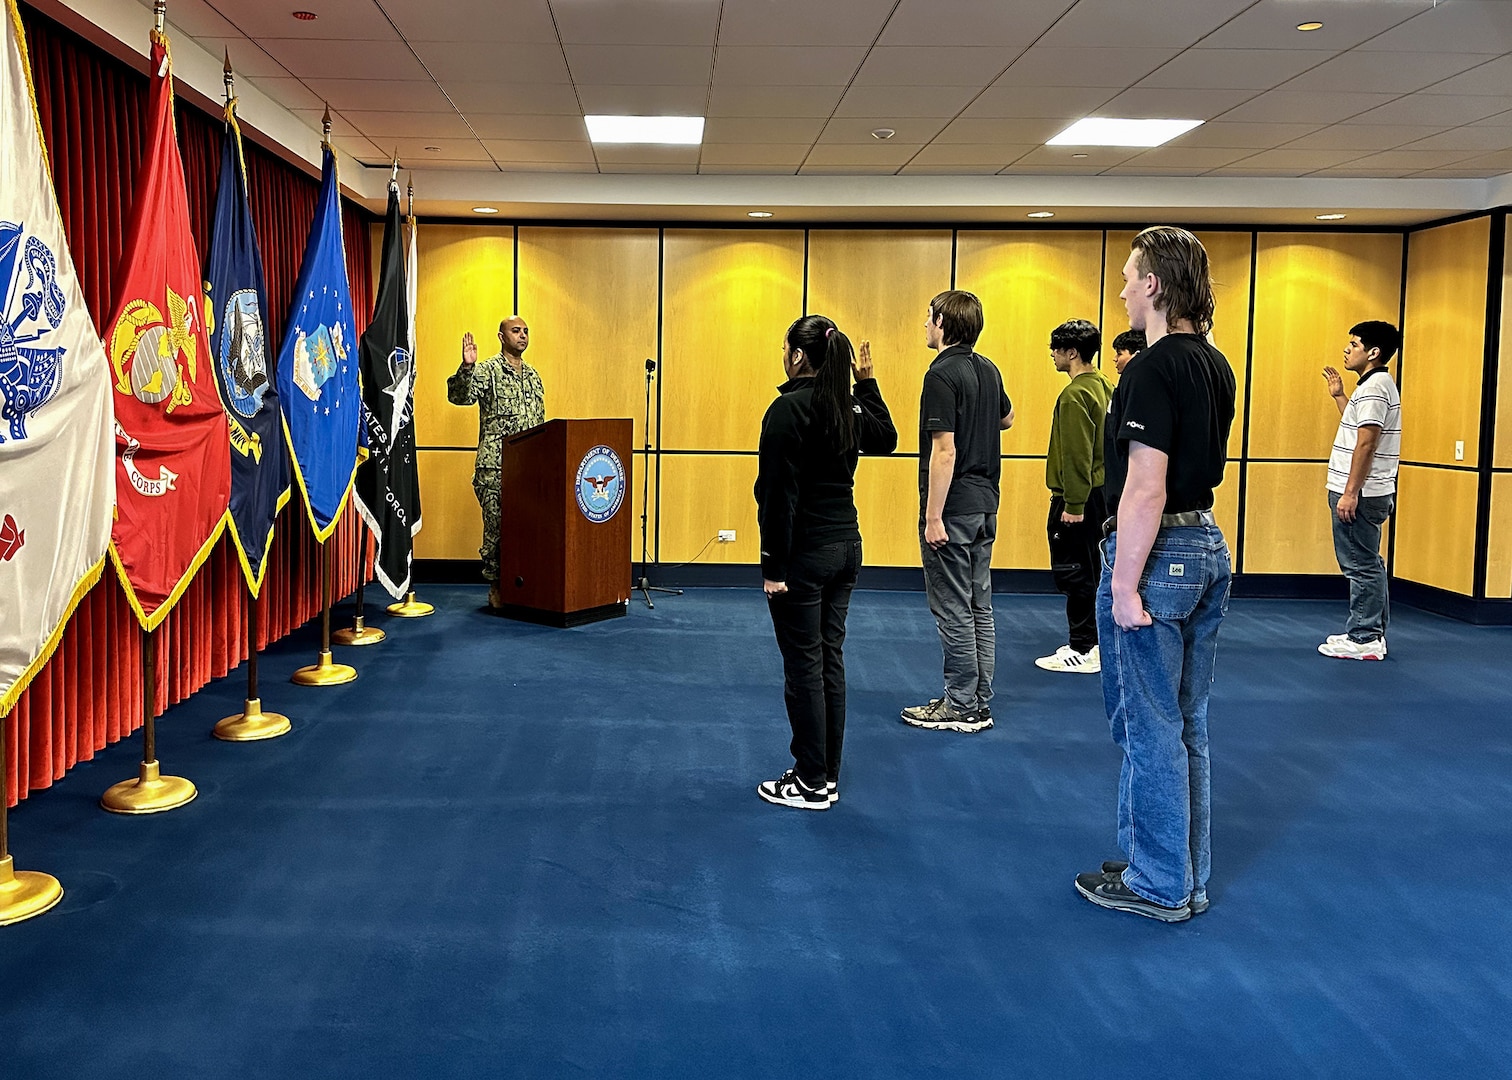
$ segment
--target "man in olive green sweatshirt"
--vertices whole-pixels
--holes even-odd
[[[1056,369],[1071,379],[1056,401],[1047,456],[1046,481],[1052,495],[1047,524],[1052,571],[1057,588],[1065,595],[1070,640],[1052,654],[1035,660],[1037,667],[1052,671],[1090,674],[1101,672],[1095,604],[1101,568],[1099,545],[1106,508],[1102,492],[1104,476],[1104,420],[1114,388],[1093,363],[1101,347],[1100,331],[1091,322],[1078,319],[1065,322],[1051,332],[1050,349]]]

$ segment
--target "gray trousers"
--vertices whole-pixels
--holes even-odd
[[[944,657],[944,688],[950,701],[962,710],[988,707],[993,695],[992,685],[995,663],[995,630],[991,600],[990,562],[996,533],[996,514],[973,514],[943,519],[948,543],[936,551],[923,541],[924,523],[920,522],[920,541],[927,599],[939,630]]]
[[[1363,643],[1385,637],[1389,622],[1389,601],[1388,578],[1385,563],[1380,554],[1382,527],[1394,508],[1394,495],[1359,497],[1354,522],[1346,524],[1339,521],[1336,512],[1340,494],[1329,491],[1328,496],[1336,558],[1349,584],[1349,614],[1345,629],[1352,641]]]

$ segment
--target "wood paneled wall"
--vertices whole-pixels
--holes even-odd
[[[977,348],[1001,367],[1019,422],[1003,436],[1003,499],[994,564],[1003,568],[1046,568],[1044,456],[1052,404],[1064,383],[1048,358],[1048,333],[1066,318],[1097,320],[1107,343],[1126,326],[1119,276],[1134,233],[1098,230],[655,228],[421,225],[419,328],[417,414],[426,527],[416,544],[418,558],[474,559],[479,525],[470,483],[476,412],[446,403],[444,380],[455,368],[461,332],[470,328],[488,353],[496,350],[495,325],[517,309],[533,330],[528,360],[543,372],[549,416],[631,416],[640,448],[647,357],[660,363],[652,401],[651,517],[654,558],[664,563],[755,563],[758,549],[752,493],[760,419],[784,377],[780,361],[783,332],[804,311],[830,315],[854,340],[870,339],[878,375],[900,431],[900,457],[862,462],[856,497],[869,565],[918,566],[916,401],[931,355],[922,344],[928,299],[953,284],[982,296],[987,324]],[[1400,233],[1200,232],[1211,259],[1217,295],[1214,341],[1233,364],[1240,395],[1227,475],[1215,508],[1246,573],[1336,574],[1324,487],[1325,465],[1339,417],[1320,376],[1324,365],[1338,366],[1350,325],[1367,318],[1402,321],[1404,238]],[[1430,464],[1473,469],[1478,427],[1488,219],[1478,219],[1413,234],[1407,256],[1404,416],[1417,473],[1404,482],[1403,507],[1417,504],[1422,521],[1398,523],[1397,559],[1413,579],[1464,591],[1474,556],[1437,535],[1432,521],[1468,514],[1474,541],[1475,473],[1446,481]],[[1512,540],[1497,580],[1512,595]],[[1512,468],[1512,438],[1497,445],[1497,464]],[[1502,414],[1512,423],[1512,388],[1501,386]],[[735,544],[710,543],[719,529],[736,529]],[[1512,522],[1512,486],[1496,506]],[[1466,440],[1466,461],[1453,463],[1453,441]]]

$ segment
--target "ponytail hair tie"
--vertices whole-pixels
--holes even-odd
[[[836,328],[832,326],[832,327],[826,329],[825,334],[825,339],[828,340],[830,335],[834,333]]]

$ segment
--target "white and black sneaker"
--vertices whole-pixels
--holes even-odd
[[[757,786],[757,794],[768,803],[810,810],[828,810],[832,799],[825,785],[810,787],[801,780],[793,769],[789,769],[776,780],[763,782]]]
[[[1094,645],[1085,653],[1079,652],[1068,644],[1060,647],[1051,655],[1037,658],[1034,662],[1037,667],[1050,671],[1080,673],[1101,673],[1100,646]]]
[[[838,785],[836,781],[827,781],[825,788],[828,800],[832,804],[838,802],[839,798],[838,791]]]
[[[946,697],[934,699],[922,706],[906,708],[900,713],[902,721],[912,726],[928,729],[974,733],[986,730],[994,725],[988,710],[963,710],[956,706]]]
[[[1380,661],[1388,654],[1384,637],[1365,642],[1357,642],[1345,635],[1331,637],[1318,647],[1318,652],[1326,657],[1346,659]]]

